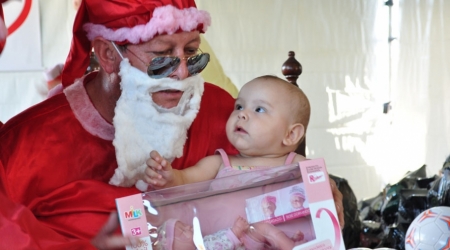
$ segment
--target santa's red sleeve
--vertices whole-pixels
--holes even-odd
[[[5,194],[3,183],[4,177],[2,163],[0,160],[0,173],[1,177],[0,190],[0,235],[2,235],[0,242],[0,249],[15,249],[19,250],[24,249],[96,249],[86,240],[70,240],[61,235],[39,222],[29,209],[22,205],[12,202]]]

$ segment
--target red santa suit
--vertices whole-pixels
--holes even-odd
[[[0,242],[0,249],[66,249],[70,248],[75,249],[88,249],[93,247],[88,240],[70,240],[54,231],[38,221],[31,211],[22,205],[12,202],[10,198],[6,196],[6,193],[3,185],[6,181],[4,169],[1,160],[0,163],[0,235],[2,235]],[[0,0],[0,55],[4,47],[7,35],[7,30],[3,18],[3,13],[2,4],[5,0]],[[0,129],[3,124],[0,120]]]
[[[38,221],[31,211],[22,205],[14,203],[6,196],[2,187],[0,187],[0,235],[2,235],[2,240],[0,240],[0,249],[74,249],[93,249],[93,246],[91,245],[89,240],[79,240],[69,239],[59,234],[50,228]]]
[[[114,127],[102,119],[90,101],[84,87],[81,83],[71,92],[57,95],[30,108],[8,121],[0,130],[0,160],[4,167],[4,181],[6,192],[11,199],[28,207],[39,220],[61,234],[69,237],[89,239],[93,237],[105,222],[111,211],[115,210],[115,199],[121,197],[139,193],[137,189],[112,186],[107,183],[117,167],[115,152],[112,142],[114,135]],[[193,165],[202,158],[213,153],[216,148],[224,147],[231,153],[237,153],[228,141],[225,132],[225,125],[234,105],[234,100],[228,93],[216,86],[205,83],[205,90],[202,98],[200,110],[188,133],[188,138],[185,145],[183,157],[176,159],[173,163],[173,167],[178,169]],[[81,124],[91,124],[89,133]]]

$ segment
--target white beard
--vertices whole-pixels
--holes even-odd
[[[146,74],[130,65],[128,59],[124,59],[121,63],[120,67],[121,85],[122,93],[116,105],[113,121],[115,129],[115,137],[113,142],[116,152],[118,167],[109,183],[113,185],[128,187],[135,185],[141,191],[147,191],[147,184],[142,181],[146,167],[146,161],[149,157],[149,153],[153,150],[158,151],[164,158],[170,162],[177,158],[182,156],[188,130],[199,111],[201,98],[204,90],[204,81],[199,74],[180,81],[169,78],[153,79]],[[174,89],[184,91],[183,95],[176,107],[169,109],[162,108],[153,102],[151,94],[166,89]]]

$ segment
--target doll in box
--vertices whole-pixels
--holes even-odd
[[[251,226],[243,217],[238,217],[231,228],[225,229],[203,237],[203,241],[207,250],[240,249],[265,249],[268,243],[272,248],[281,249],[292,249],[295,244],[294,240],[301,240],[303,236],[301,232],[297,233],[297,238],[293,240],[287,237],[282,231],[271,224],[260,222]],[[193,227],[175,219],[169,219],[160,226],[157,231],[158,235],[153,247],[158,250],[170,250],[175,249],[192,250],[196,249],[193,239]]]

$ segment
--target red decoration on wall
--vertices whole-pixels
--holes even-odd
[[[10,36],[12,34],[24,23],[28,16],[30,12],[32,4],[32,0],[24,0],[24,3],[23,8],[21,12],[17,18],[8,28],[8,36]]]

